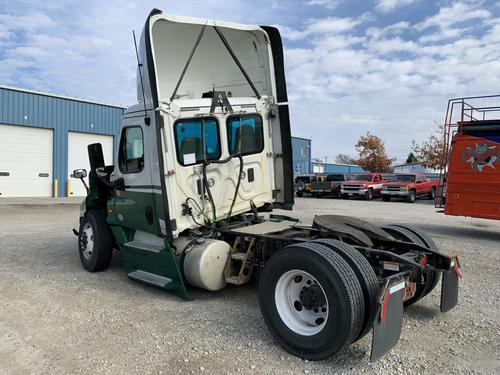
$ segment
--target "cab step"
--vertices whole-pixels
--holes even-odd
[[[137,270],[132,272],[128,273],[128,277],[134,280],[139,281],[156,286],[162,288],[166,287],[168,284],[172,283],[172,279],[152,273],[141,270]]]
[[[238,252],[236,253],[231,254],[231,259],[242,261],[246,258],[247,254],[246,253]]]
[[[242,236],[238,236],[235,241],[232,247],[232,252],[229,260],[228,260],[224,274],[226,283],[236,285],[241,285],[249,282],[251,278],[251,274],[254,267],[254,256],[255,238],[252,239],[248,245],[246,246]]]
[[[133,250],[137,250],[149,252],[158,253],[166,248],[165,247],[164,245],[163,245],[147,243],[136,241],[132,241],[124,243],[124,247],[125,246]]]
[[[134,231],[118,226],[113,225],[111,228],[118,244],[122,261],[128,276],[131,280],[137,281],[166,290],[170,291],[183,298],[190,299],[181,273],[176,259],[174,250],[169,246],[169,243],[159,236],[139,231]]]
[[[244,283],[244,281],[238,276],[230,276],[225,278],[226,283],[236,285],[240,285]]]

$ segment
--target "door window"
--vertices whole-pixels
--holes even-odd
[[[122,134],[122,138],[120,143],[119,158],[119,167],[122,173],[136,173],[142,171],[144,166],[144,160],[143,137],[142,129],[137,126],[125,128]]]
[[[201,119],[185,119],[177,121],[174,125],[175,129],[176,146],[178,162],[184,166],[193,165],[201,162],[205,160],[215,160],[220,158],[221,152],[218,124],[215,118],[205,118]]]
[[[236,155],[240,154],[244,155],[260,153],[264,149],[262,120],[260,116],[256,114],[250,115],[230,116],[227,121],[227,130],[229,150],[231,155]]]

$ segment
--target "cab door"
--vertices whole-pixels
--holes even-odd
[[[150,151],[155,148],[151,141],[152,128],[136,122],[128,122],[124,121],[124,125],[121,132],[114,175],[113,180],[123,179],[122,187],[116,190],[115,213],[117,219],[121,226],[152,233],[159,234],[158,222],[156,218],[154,199],[155,192],[161,194],[161,187],[152,186],[151,161],[153,155]]]
[[[380,194],[382,189],[383,181],[383,179],[381,175],[379,174],[375,174],[373,178],[373,190],[375,194]]]

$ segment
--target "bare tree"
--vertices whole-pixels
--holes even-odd
[[[338,154],[337,154],[335,158],[335,162],[341,164],[357,164],[357,160],[356,160],[349,155],[340,153]]]
[[[414,142],[412,146],[413,151],[417,154],[418,159],[423,162],[426,167],[434,169],[438,169],[442,168],[442,155],[444,147],[444,126],[436,123],[436,128],[429,138],[420,144]]]

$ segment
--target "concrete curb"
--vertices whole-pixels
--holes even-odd
[[[86,197],[66,197],[62,198],[0,198],[0,206],[18,205],[23,206],[34,206],[69,205],[80,205],[85,198]]]

